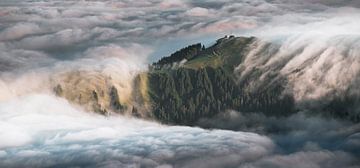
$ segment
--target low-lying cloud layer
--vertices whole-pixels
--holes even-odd
[[[281,152],[282,146],[278,146],[279,139],[286,140],[290,142],[302,137],[301,133],[294,132],[294,135],[286,137],[268,137],[253,133],[239,132],[220,130],[206,130],[192,127],[166,126],[147,121],[119,116],[106,117],[84,112],[62,99],[47,95],[37,94],[20,98],[0,104],[0,149],[1,167],[43,167],[54,166],[69,167],[74,166],[91,167],[205,167],[290,167],[325,167],[358,167],[358,162],[353,154],[343,151],[343,148],[331,149],[323,148],[315,142],[309,142],[300,149],[290,152]],[[328,124],[321,120],[322,125],[293,117],[288,120],[311,123],[317,130],[321,126],[333,125],[338,128],[337,123],[332,122]],[[285,122],[278,120],[287,127],[292,127]]]
[[[62,99],[46,95],[31,95],[0,104],[0,149],[1,167],[17,167],[78,166],[110,167],[139,166],[151,167],[173,165],[188,167],[212,165],[214,167],[237,164],[242,162],[251,161],[271,153],[274,147],[273,142],[267,137],[252,133],[226,131],[216,130],[212,131],[189,127],[165,126],[150,122],[118,116],[106,117],[84,112],[72,106]]]

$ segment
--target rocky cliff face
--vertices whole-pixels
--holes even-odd
[[[116,113],[124,115],[131,115],[144,118],[149,118],[151,114],[151,102],[148,96],[148,81],[146,73],[139,73],[130,79],[124,80],[119,80],[112,78],[112,76],[100,72],[86,71],[72,71],[57,75],[52,82],[54,93],[58,96],[66,98],[70,102],[82,106],[87,110],[106,115],[110,115],[112,113]]]
[[[83,71],[77,71],[73,72],[68,72],[61,74],[56,77],[56,82],[54,82],[54,91],[57,95],[65,98],[71,102],[80,105],[84,107],[88,110],[103,114],[108,114],[110,111],[118,113],[128,113],[129,109],[128,107],[132,105],[131,101],[131,91],[126,91],[126,89],[130,89],[133,87],[129,87],[116,82],[110,77],[100,73],[95,72]]]

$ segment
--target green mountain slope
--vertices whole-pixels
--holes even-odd
[[[170,123],[192,125],[202,118],[211,117],[228,109],[232,109],[245,112],[263,112],[270,115],[284,115],[294,113],[294,102],[291,95],[283,94],[284,87],[279,83],[270,88],[256,91],[248,91],[245,84],[238,83],[234,73],[234,68],[242,62],[245,56],[249,51],[249,46],[254,42],[255,38],[237,37],[226,37],[218,40],[213,46],[198,51],[196,55],[187,56],[188,51],[182,50],[183,55],[177,54],[176,60],[174,54],[161,60],[175,60],[183,62],[181,65],[179,62],[160,61],[154,64],[152,69],[148,74],[148,84],[150,99],[152,106],[152,115],[157,119],[166,123]]]
[[[286,61],[281,62],[275,66],[264,68],[262,67],[274,52],[278,50],[278,45],[264,42],[254,37],[237,37],[232,36],[219,39],[214,45],[207,48],[201,47],[201,44],[196,44],[182,49],[168,57],[161,59],[166,61],[161,61],[154,63],[147,75],[148,100],[151,107],[149,116],[166,123],[195,125],[199,119],[212,117],[227,110],[234,110],[244,112],[251,112],[262,113],[269,116],[287,116],[299,111],[303,111],[310,115],[321,115],[329,117],[334,117],[356,122],[360,122],[360,112],[358,106],[360,96],[351,92],[337,95],[333,95],[315,100],[309,100],[295,101],[289,79],[289,74],[282,74],[280,70],[286,65]],[[257,55],[251,59],[265,60],[265,63],[254,66],[245,62],[250,52]],[[260,41],[263,43],[263,49],[254,51]],[[301,74],[301,70],[297,69],[290,74],[292,76]]]

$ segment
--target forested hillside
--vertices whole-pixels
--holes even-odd
[[[214,45],[207,48],[202,47],[200,43],[186,47],[176,52],[170,56],[162,58],[159,62],[153,64],[153,66],[147,74],[148,82],[147,86],[150,103],[152,108],[152,116],[161,121],[168,123],[192,125],[202,118],[208,118],[230,109],[243,112],[258,112],[273,116],[285,116],[290,115],[298,111],[305,111],[312,115],[321,115],[346,119],[357,122],[360,121],[360,113],[356,109],[359,96],[348,94],[333,96],[318,100],[311,100],[312,102],[316,101],[315,106],[306,102],[296,102],[289,87],[287,79],[276,71],[269,73],[256,67],[239,78],[240,69],[235,70],[236,67],[244,61],[244,57],[250,52],[257,39],[253,37],[235,37],[231,36],[219,39]],[[181,61],[185,63],[175,67],[170,65]]]
[[[191,125],[201,118],[213,116],[228,109],[232,109],[245,112],[263,112],[270,115],[287,115],[294,112],[294,103],[291,96],[282,94],[283,89],[280,85],[275,88],[262,90],[258,92],[247,92],[241,85],[237,85],[230,73],[222,67],[216,68],[209,67],[196,70],[181,68],[173,70],[158,72],[153,72],[149,74],[150,91],[150,96],[153,101],[154,106],[153,113],[159,120],[170,123],[183,124]]]

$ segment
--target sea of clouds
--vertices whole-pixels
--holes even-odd
[[[278,167],[359,167],[360,145],[359,126],[347,122],[307,116],[303,114],[294,115],[287,118],[269,118],[256,114],[245,114],[238,112],[227,112],[214,119],[204,119],[200,124],[205,127],[223,128],[225,130],[209,130],[193,127],[167,126],[154,122],[120,116],[106,117],[86,112],[79,107],[53,95],[51,84],[56,81],[59,74],[76,71],[97,72],[116,79],[126,87],[136,74],[146,70],[146,64],[163,56],[192,42],[201,42],[208,44],[220,37],[232,33],[236,35],[256,36],[262,39],[246,59],[243,73],[255,66],[269,73],[274,72],[288,76],[297,100],[321,97],[335,88],[341,88],[349,84],[357,84],[353,79],[359,71],[359,30],[360,3],[356,0],[305,0],[300,2],[293,0],[216,0],[198,1],[194,0],[84,1],[30,1],[2,0],[0,4],[0,167],[69,167],[73,166],[88,167]],[[261,54],[266,57],[258,58],[258,51],[264,51],[264,45],[269,42],[273,43],[272,47],[265,49],[268,55]],[[299,76],[288,75],[298,69],[302,70]]]
[[[21,97],[0,103],[0,167],[142,167],[254,167],[301,167],[358,167],[358,161],[356,157],[356,150],[359,146],[360,135],[353,132],[359,131],[359,127],[344,129],[348,125],[335,121],[313,118],[308,119],[303,116],[295,116],[288,119],[267,119],[263,116],[241,116],[237,113],[229,112],[231,118],[219,117],[212,124],[224,125],[218,128],[231,129],[235,131],[217,129],[213,130],[207,130],[195,127],[171,126],[162,125],[154,122],[120,116],[113,116],[107,117],[85,112],[81,108],[72,105],[62,98],[44,94],[37,94]],[[280,129],[273,130],[288,130],[285,134],[257,130],[273,128],[277,125]],[[226,126],[232,123],[237,125],[231,128]],[[337,140],[341,135],[346,138]],[[266,136],[264,132],[270,132]],[[243,126],[248,125],[249,129]]]

